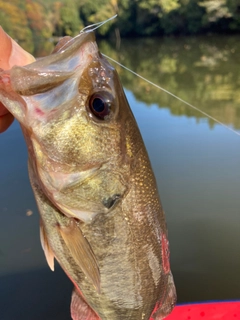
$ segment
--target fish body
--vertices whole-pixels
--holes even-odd
[[[169,263],[169,253],[166,224],[164,214],[158,194],[156,183],[149,159],[140,133],[127,101],[116,71],[101,54],[98,49],[93,32],[84,32],[72,39],[63,39],[57,46],[52,54],[24,67],[14,67],[9,71],[0,72],[0,100],[19,121],[28,147],[29,159],[29,175],[41,217],[40,229],[41,241],[49,266],[54,271],[54,258],[58,261],[75,286],[72,298],[71,313],[74,320],[100,319],[105,320],[137,320],[162,319],[170,313],[175,304],[176,294]]]

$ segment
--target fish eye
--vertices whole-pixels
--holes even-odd
[[[113,97],[107,92],[103,92],[101,93],[94,93],[91,97],[89,101],[89,108],[91,113],[99,119],[101,120],[105,120],[108,115],[109,117],[110,111],[111,113]]]

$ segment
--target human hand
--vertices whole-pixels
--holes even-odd
[[[22,66],[30,63],[36,60],[35,58],[23,49],[9,36],[8,36],[0,26],[0,68],[1,69],[7,70],[12,68],[12,66],[17,65]],[[11,124],[15,118],[8,111],[0,101],[0,133],[5,131]]]

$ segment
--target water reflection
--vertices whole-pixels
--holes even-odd
[[[209,37],[187,38],[142,39],[133,39],[129,40],[123,39],[119,50],[117,51],[106,41],[101,43],[100,46],[103,52],[132,69],[141,75],[208,113],[222,122],[232,126],[237,129],[240,129],[240,94],[239,88],[240,82],[240,72],[238,66],[240,62],[240,57],[238,53],[240,49],[240,36],[229,37],[219,36],[210,36]],[[125,87],[133,92],[137,100],[145,102],[148,105],[153,103],[157,104],[159,108],[167,106],[173,115],[180,115],[193,116],[200,119],[204,117],[201,113],[197,112],[163,92],[160,92],[144,81],[138,78],[134,75],[126,72],[119,67],[117,67]],[[214,122],[208,118],[209,125],[214,127]]]
[[[161,197],[167,218],[170,238],[172,268],[177,286],[178,302],[221,299],[240,299],[240,257],[239,253],[240,233],[240,196],[240,158],[239,137],[207,119],[166,94],[155,90],[141,80],[117,67],[125,87],[127,96],[137,120],[148,150],[157,180]],[[39,242],[39,218],[27,174],[27,157],[25,144],[17,122],[6,133],[0,135],[0,299],[0,318],[4,320],[70,319],[69,310],[71,283],[59,268],[54,274],[48,268]],[[239,83],[238,68],[240,57],[236,54],[238,47],[237,37],[222,38],[162,39],[156,44],[156,39],[123,41],[118,52],[106,42],[100,43],[103,52],[130,67],[139,73],[201,108],[220,120],[239,129],[239,96],[238,87]],[[32,211],[31,215],[26,214],[28,210]]]

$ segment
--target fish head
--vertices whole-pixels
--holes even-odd
[[[90,221],[99,212],[108,212],[127,190],[127,181],[130,173],[131,159],[131,151],[129,147],[129,139],[126,135],[126,124],[131,127],[130,121],[134,121],[117,74],[115,70],[101,54],[96,43],[93,32],[84,32],[71,39],[63,39],[56,47],[52,54],[24,67],[15,66],[9,72],[2,75],[2,83],[5,82],[5,91],[1,96],[2,101],[13,115],[18,119],[21,125],[27,142],[30,160],[34,169],[35,176],[47,197],[66,215],[77,218],[83,221]]]

